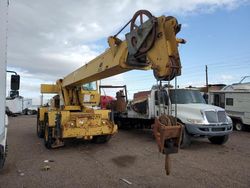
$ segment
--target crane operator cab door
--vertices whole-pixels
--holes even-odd
[[[97,82],[92,82],[82,85],[82,87],[80,93],[80,98],[79,96],[82,106],[94,107],[99,106],[100,100],[100,95],[97,88],[98,88],[98,86]]]

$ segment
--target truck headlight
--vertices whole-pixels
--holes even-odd
[[[190,123],[195,124],[204,124],[204,120],[198,119],[189,119],[188,117],[187,121]]]
[[[233,123],[231,118],[228,116],[227,117],[228,123],[231,124]]]

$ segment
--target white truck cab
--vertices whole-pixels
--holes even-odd
[[[228,136],[232,131],[233,127],[231,118],[227,115],[224,109],[213,105],[206,104],[206,103],[199,90],[184,88],[186,89],[175,89],[177,90],[171,89],[169,91],[169,101],[172,107],[172,114],[174,114],[174,109],[173,107],[175,103],[177,107],[177,117],[180,122],[185,126],[185,131],[186,137],[207,137],[212,143],[217,144],[222,144],[226,142],[228,138]],[[188,145],[191,139],[186,138],[184,145]]]

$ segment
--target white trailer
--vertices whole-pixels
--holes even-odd
[[[240,131],[244,129],[244,126],[250,126],[250,90],[248,89],[238,89],[234,90],[229,90],[211,91],[209,94],[209,103],[214,105],[219,106],[225,109],[228,115],[232,118],[234,126],[236,130]]]
[[[11,113],[16,114],[21,114],[29,110],[32,106],[32,99],[24,98],[20,96],[14,98],[8,97],[6,99],[6,105]]]
[[[6,142],[7,130],[8,118],[6,114],[5,113],[5,107],[6,87],[6,74],[7,54],[7,26],[8,6],[8,0],[0,0],[0,81],[0,131],[0,169],[3,168],[6,156]]]

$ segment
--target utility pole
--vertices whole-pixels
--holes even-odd
[[[208,93],[209,90],[208,85],[208,70],[207,65],[205,65],[206,79],[206,92]]]

